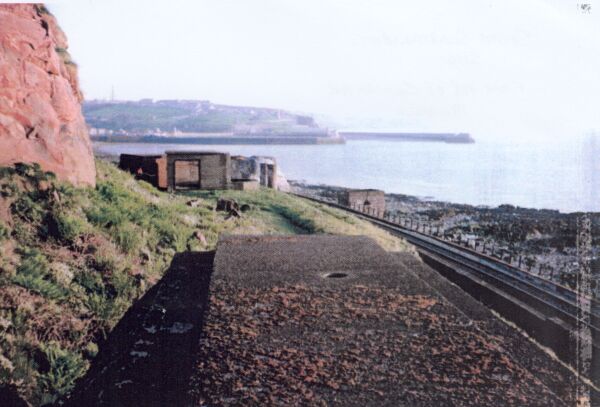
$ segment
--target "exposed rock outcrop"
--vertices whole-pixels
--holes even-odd
[[[91,144],[81,109],[82,95],[78,87],[77,67],[71,60],[67,50],[68,46],[66,37],[57,24],[55,19],[42,5],[26,4],[0,4],[0,165],[11,165],[18,162],[38,162],[44,170],[55,172],[58,178],[69,181],[77,185],[95,185],[95,168]]]

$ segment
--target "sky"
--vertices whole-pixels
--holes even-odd
[[[192,1],[64,0],[47,4],[69,38],[71,54],[79,66],[82,89],[87,99],[110,98],[113,88],[116,99],[203,99],[218,103],[273,107],[313,114],[341,128],[414,131],[466,131],[480,139],[497,138],[545,140],[569,138],[600,126],[600,0],[579,0],[592,6],[587,12],[577,0],[430,0],[426,1],[384,0],[359,1],[349,0],[198,0]]]

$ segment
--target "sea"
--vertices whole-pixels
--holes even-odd
[[[562,212],[600,212],[600,136],[590,136],[574,140],[534,142],[478,141],[473,144],[452,144],[432,142],[413,142],[358,140],[336,145],[208,145],[129,143],[95,143],[94,148],[97,153],[115,155],[123,153],[160,154],[168,150],[197,150],[229,152],[233,155],[265,155],[275,157],[282,173],[289,179],[314,184],[332,185],[353,188],[373,188],[395,193],[416,196],[424,199],[491,207],[506,204],[530,208],[558,210]]]

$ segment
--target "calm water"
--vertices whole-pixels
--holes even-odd
[[[161,153],[167,150],[204,150],[223,151],[243,155],[270,155],[276,157],[281,169],[288,179],[358,188],[375,188],[393,192],[459,203],[493,206],[506,203],[527,207],[557,209],[564,212],[583,211],[600,211],[600,138],[589,137],[578,142],[526,144],[504,144],[484,142],[473,144],[418,143],[406,142],[353,141],[343,145],[279,145],[275,146],[219,145],[116,144],[99,144],[95,146],[97,151],[110,154],[129,153]]]

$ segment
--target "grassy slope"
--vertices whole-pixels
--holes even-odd
[[[16,170],[0,169],[0,384],[13,384],[34,405],[52,401],[59,395],[69,391],[75,379],[82,374],[97,351],[97,346],[116,323],[132,302],[160,278],[175,252],[186,250],[214,250],[220,233],[253,234],[328,233],[369,235],[389,250],[409,250],[405,243],[363,221],[340,211],[271,190],[251,192],[224,191],[212,192],[190,192],[184,195],[169,195],[133,178],[107,162],[97,161],[97,187],[77,189],[54,181],[52,176],[34,167],[25,166]],[[240,218],[228,218],[225,213],[213,211],[218,197],[233,198],[252,207]],[[198,199],[200,204],[194,208],[185,204],[191,199]],[[205,236],[206,243],[196,237],[198,232]]]

